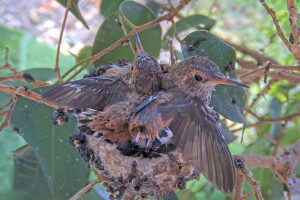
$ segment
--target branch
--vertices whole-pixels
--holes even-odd
[[[20,80],[26,82],[28,82],[36,86],[42,86],[49,85],[48,83],[42,82],[34,79],[34,77],[28,73],[25,73],[19,72],[13,67],[8,63],[8,56],[9,50],[7,47],[5,50],[5,54],[4,61],[6,63],[2,66],[0,66],[0,70],[8,70],[12,72],[13,74],[12,76],[0,77],[0,83],[2,82],[13,81]]]
[[[66,21],[68,13],[69,10],[72,2],[72,0],[68,0],[67,3],[65,11],[64,16],[61,27],[61,29],[58,41],[58,45],[56,54],[56,58],[54,71],[57,77],[58,77],[58,80],[61,84],[63,81],[63,80],[60,74],[59,63],[60,48],[62,39],[63,33],[65,26]]]
[[[274,24],[275,24],[277,31],[278,34],[281,39],[288,48],[289,50],[293,55],[299,64],[300,64],[300,48],[298,42],[297,42],[294,41],[295,38],[293,38],[293,41],[290,43],[286,38],[284,35],[282,30],[276,17],[275,11],[268,6],[265,1],[266,0],[259,0],[263,6],[272,18]],[[290,34],[294,37],[294,36],[299,37],[299,33],[300,31],[298,26],[297,28],[296,20],[296,16],[295,14],[297,10],[295,6],[295,4],[293,0],[287,0],[287,4],[289,12],[292,30],[292,34]],[[295,40],[298,41],[298,38]],[[294,22],[292,21],[293,19],[294,21]]]
[[[117,47],[123,42],[127,40],[131,37],[134,36],[135,32],[140,32],[145,30],[163,21],[167,21],[172,19],[184,6],[188,4],[191,0],[181,0],[178,6],[165,15],[152,21],[142,25],[134,27],[129,33],[120,39],[98,53],[87,59],[75,65],[62,76],[63,78],[67,76],[70,72],[82,64],[87,62],[88,64],[83,66],[73,75],[74,77],[77,75],[91,63],[95,61],[108,53]]]
[[[6,127],[9,125],[11,117],[17,101],[18,97],[18,93],[22,91],[23,90],[25,89],[23,87],[19,87],[21,88],[18,88],[14,94],[14,96],[13,96],[11,105],[7,113],[4,121],[1,125],[0,128],[0,132]]]
[[[60,108],[59,106],[40,97],[40,95],[32,91],[24,91],[26,90],[19,91],[17,92],[17,88],[1,84],[0,85],[0,91],[4,92],[5,93],[13,95],[17,93],[19,95],[25,97],[25,98],[33,100],[39,103],[43,103],[43,104],[47,105],[56,109]]]
[[[86,186],[77,192],[74,196],[69,199],[70,200],[76,200],[78,199],[83,195],[90,190],[97,184],[103,181],[104,179],[102,177],[98,177],[97,179],[92,181]]]

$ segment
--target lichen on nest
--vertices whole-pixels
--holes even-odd
[[[184,189],[187,181],[194,179],[198,179],[199,175],[190,164],[186,162],[179,151],[172,147],[170,151],[165,149],[151,150],[140,149],[132,146],[128,148],[133,148],[129,155],[123,155],[128,154],[129,150],[127,149],[120,149],[117,145],[105,140],[100,139],[98,136],[88,135],[78,133],[70,136],[70,144],[76,147],[76,148],[83,160],[93,167],[96,172],[103,176],[108,180],[103,183],[103,185],[111,195],[110,199],[130,199],[152,197],[156,197],[178,189]]]

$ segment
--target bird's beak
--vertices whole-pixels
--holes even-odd
[[[143,51],[143,47],[142,47],[140,39],[137,32],[135,32],[136,41],[136,45],[137,53],[139,51]]]
[[[224,77],[222,78],[215,78],[211,80],[213,82],[217,84],[231,85],[236,86],[242,87],[249,88],[248,86],[239,82],[229,79],[228,79]]]

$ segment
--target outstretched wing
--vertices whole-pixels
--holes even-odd
[[[160,113],[163,120],[172,120],[168,126],[174,135],[171,142],[181,149],[184,156],[192,161],[196,169],[200,172],[219,189],[228,194],[228,193],[232,192],[235,184],[235,169],[233,160],[231,154],[224,138],[214,118],[203,104],[197,100],[193,99],[186,103],[178,104],[169,104],[160,106]]]
[[[125,99],[126,98],[126,94],[129,90],[129,86],[118,77],[112,77],[100,76],[98,77],[91,77],[66,83],[61,84],[53,87],[41,95],[45,99],[51,101],[61,106],[65,106],[73,108],[91,108],[97,110],[103,110],[106,106],[114,104]]]

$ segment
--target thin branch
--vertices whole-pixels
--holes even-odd
[[[298,63],[300,63],[300,48],[299,43],[300,31],[300,27],[297,23],[298,17],[299,17],[299,13],[297,12],[297,8],[294,0],[287,0],[287,6],[289,14],[290,25],[292,32],[291,32],[289,41],[291,45],[291,51],[295,58],[297,59]]]
[[[294,41],[291,44],[284,35],[282,30],[276,17],[275,11],[266,4],[265,0],[259,0],[269,14],[272,18],[274,24],[275,24],[277,31],[278,34],[281,39],[288,48],[289,50],[293,55],[297,61],[299,64],[300,62],[300,49],[299,44]],[[293,26],[293,23],[292,18],[296,19],[295,18],[297,17],[292,17],[291,18],[291,14],[294,16],[293,13],[297,10],[295,4],[293,0],[287,0],[287,3],[290,16],[290,22],[291,20],[292,26],[292,32],[293,38],[295,33],[297,37],[299,37],[298,28],[294,29],[293,28],[293,27],[297,27],[296,20],[295,21],[295,26]],[[293,31],[297,29],[297,34],[296,34],[296,30],[295,32]],[[298,41],[298,38],[295,39]]]
[[[17,88],[1,84],[0,85],[0,91],[4,92],[5,93],[13,95],[17,93],[18,95],[25,97],[25,98],[33,100],[39,103],[43,103],[43,104],[47,105],[56,109],[60,108],[59,106],[40,97],[40,95],[32,91],[24,91],[26,90],[19,91],[17,92],[17,89]]]
[[[170,39],[169,35],[167,35],[166,38],[168,42],[169,47],[170,57],[171,65],[175,64],[175,59],[174,55],[173,42],[171,38]]]
[[[11,117],[17,101],[18,97],[18,93],[26,89],[23,88],[25,87],[19,87],[21,88],[17,88],[12,99],[12,102],[10,107],[7,113],[4,121],[1,125],[0,128],[0,132],[6,127],[9,125]]]
[[[246,168],[242,168],[241,170],[243,173],[245,177],[250,184],[252,188],[252,190],[257,200],[262,200],[264,199],[260,191],[260,186],[258,182],[250,175],[249,170],[245,167]]]
[[[60,74],[59,63],[59,59],[61,43],[64,30],[66,22],[67,17],[72,1],[73,0],[68,0],[67,3],[65,11],[64,16],[62,23],[59,37],[58,41],[58,45],[56,54],[56,58],[54,71],[59,80],[60,83],[64,82],[63,81],[63,80]]]
[[[74,196],[69,199],[70,200],[76,200],[78,199],[83,195],[90,190],[97,184],[103,181],[103,178],[98,177],[97,179],[92,181],[86,186],[77,192]]]
[[[98,53],[83,61],[79,63],[78,63],[71,68],[73,70],[84,63],[89,63],[89,64],[97,60],[111,51],[117,47],[123,42],[127,40],[131,37],[134,36],[135,32],[140,32],[145,30],[156,25],[157,24],[163,21],[167,21],[172,19],[184,6],[188,4],[191,0],[181,0],[178,6],[165,15],[152,21],[147,23],[140,26],[134,27],[128,34],[121,38],[120,39]],[[84,65],[78,70],[81,71],[87,67],[89,65]],[[61,77],[66,77],[71,71],[69,70]],[[79,72],[76,72],[75,75],[76,76]]]
[[[286,132],[287,122],[286,120],[279,134],[279,136],[276,143],[274,150],[272,155],[275,156],[276,156],[277,152],[283,137],[285,132]]]
[[[267,93],[271,86],[275,81],[271,80],[264,88],[256,97],[247,108],[247,110],[251,110],[252,107],[257,103],[259,99]]]
[[[18,152],[18,153],[14,155],[14,159],[16,159],[22,155],[30,149],[30,145],[26,145],[23,149],[22,147],[22,150]]]
[[[236,180],[235,189],[234,193],[233,200],[240,200],[242,198],[243,194],[243,184],[245,177],[241,169],[237,168],[236,173]]]

